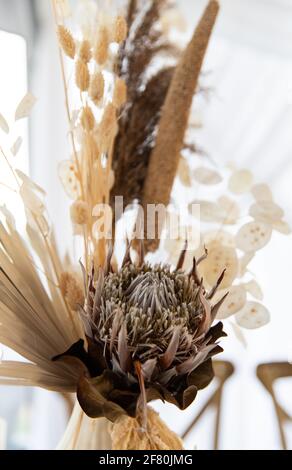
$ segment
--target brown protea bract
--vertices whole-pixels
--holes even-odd
[[[180,256],[175,271],[168,265],[151,265],[144,262],[142,248],[139,263],[134,265],[130,257],[129,245],[121,268],[114,273],[111,264],[111,249],[105,266],[92,274],[89,280],[86,307],[81,313],[88,341],[87,350],[81,340],[56,359],[61,359],[68,355],[84,363],[84,375],[80,378],[77,394],[81,407],[91,417],[105,416],[113,421],[123,413],[134,417],[140,415],[143,422],[147,402],[159,398],[171,402],[184,409],[192,403],[199,389],[204,388],[213,378],[211,357],[222,350],[217,341],[221,336],[225,336],[221,323],[211,327],[223,299],[212,307],[211,299],[222,281],[224,273],[219,278],[216,285],[208,294],[197,274],[197,265],[206,255],[194,263],[190,274],[181,270],[184,260],[185,248]]]

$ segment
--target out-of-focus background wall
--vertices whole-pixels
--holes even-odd
[[[259,181],[268,182],[274,192],[276,201],[285,209],[287,220],[292,223],[292,6],[291,0],[221,0],[221,12],[210,45],[204,67],[203,84],[210,89],[208,100],[197,107],[203,126],[196,134],[196,141],[219,167],[229,162],[251,169]],[[63,248],[71,234],[66,210],[68,204],[57,179],[57,162],[68,157],[69,147],[63,94],[55,35],[49,0],[0,0],[0,112],[6,116],[12,113],[27,88],[39,99],[27,128],[25,123],[18,130],[26,135],[22,150],[22,166],[29,169],[31,176],[48,191],[48,203],[53,222],[62,228],[59,241]],[[232,361],[236,368],[235,374],[227,384],[223,396],[219,446],[222,449],[276,449],[281,446],[274,409],[270,398],[254,375],[258,363],[279,360],[292,362],[292,309],[291,305],[292,247],[291,238],[274,235],[272,241],[264,253],[259,253],[253,265],[264,292],[265,304],[272,313],[272,322],[261,330],[246,334],[247,349],[230,332],[231,338],[225,344],[224,358]],[[53,448],[62,434],[67,421],[66,406],[63,398],[55,394],[40,390],[4,387],[0,391],[0,415],[8,424],[8,448]],[[212,386],[183,414],[170,405],[157,405],[164,419],[177,431],[182,431],[196,412],[212,392]],[[185,38],[189,36],[206,4],[206,0],[178,0],[177,3],[185,20]],[[213,415],[209,412],[188,440],[188,445],[203,449],[212,447],[211,434]],[[292,414],[291,379],[277,384],[277,392],[286,410]],[[5,357],[16,357],[11,351],[3,350]],[[290,429],[290,449],[292,445],[292,429]],[[3,198],[0,187],[0,204]]]

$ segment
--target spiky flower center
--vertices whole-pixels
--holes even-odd
[[[199,296],[200,287],[193,278],[179,271],[171,271],[169,266],[151,266],[147,264],[137,267],[132,264],[127,264],[117,273],[109,273],[105,279],[101,298],[99,324],[99,338],[106,343],[116,344],[121,325],[126,325],[128,347],[142,360],[164,352],[167,348],[173,335],[174,329],[178,328],[180,332],[179,346],[177,352],[177,359],[195,350],[194,336],[195,336],[204,314],[204,309]]]

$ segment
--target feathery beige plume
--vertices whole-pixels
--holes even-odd
[[[118,77],[115,82],[115,85],[113,99],[113,103],[116,108],[119,108],[126,102],[127,98],[127,88],[126,84],[124,80]]]
[[[124,17],[122,16],[118,16],[116,19],[114,29],[114,42],[116,42],[120,44],[122,42],[126,39],[127,35],[127,23]]]
[[[93,74],[90,81],[89,94],[90,97],[95,104],[98,105],[104,96],[105,82],[103,75],[101,72],[95,72],[97,73]]]
[[[60,45],[62,49],[65,54],[66,55],[71,58],[74,59],[75,54],[76,50],[75,42],[71,32],[62,25],[58,25],[58,36]]]
[[[68,272],[63,272],[60,277],[60,289],[65,299],[72,311],[77,311],[84,303],[85,297],[81,279],[79,279],[78,275],[74,273]]]
[[[99,130],[100,138],[100,147],[102,152],[106,152],[109,148],[110,144],[116,133],[117,129],[117,123],[116,110],[115,106],[110,102],[106,107],[104,111],[103,117],[101,122]]]
[[[79,57],[84,63],[88,63],[91,59],[92,55],[90,42],[86,39],[81,42],[79,50]]]
[[[162,204],[166,206],[169,204],[170,196],[180,157],[180,152],[183,146],[184,138],[189,116],[192,100],[198,84],[198,80],[203,61],[219,8],[218,0],[211,0],[208,5],[197,27],[193,36],[176,68],[162,111],[159,126],[155,147],[151,155],[144,190],[143,201],[144,209],[149,204]],[[147,249],[153,251],[158,247],[160,234],[155,234],[159,236],[153,240],[145,240]]]
[[[87,90],[88,90],[90,78],[88,67],[86,63],[84,63],[80,58],[76,63],[76,68],[75,79],[77,87],[83,92]]]
[[[81,124],[84,130],[89,131],[93,130],[95,126],[95,118],[93,113],[90,107],[89,106],[85,106],[82,111],[81,118]]]
[[[107,60],[108,56],[108,49],[110,41],[109,39],[109,35],[108,31],[106,27],[102,27],[100,30],[96,44],[94,51],[94,58],[98,65],[104,65]]]
[[[89,161],[93,162],[97,160],[100,154],[99,147],[99,146],[94,135],[95,134],[89,133],[85,135],[84,145],[84,149],[87,154]]]

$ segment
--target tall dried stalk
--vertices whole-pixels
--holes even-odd
[[[192,38],[175,70],[162,111],[155,147],[151,155],[144,189],[143,200],[144,209],[149,204],[162,204],[166,207],[169,203],[171,191],[178,166],[180,153],[182,149],[191,106],[194,93],[198,84],[198,79],[209,41],[216,19],[219,8],[219,3],[215,0],[211,0],[208,5],[198,25]],[[157,233],[155,239],[146,241],[146,249],[153,251],[159,246],[159,233]]]

